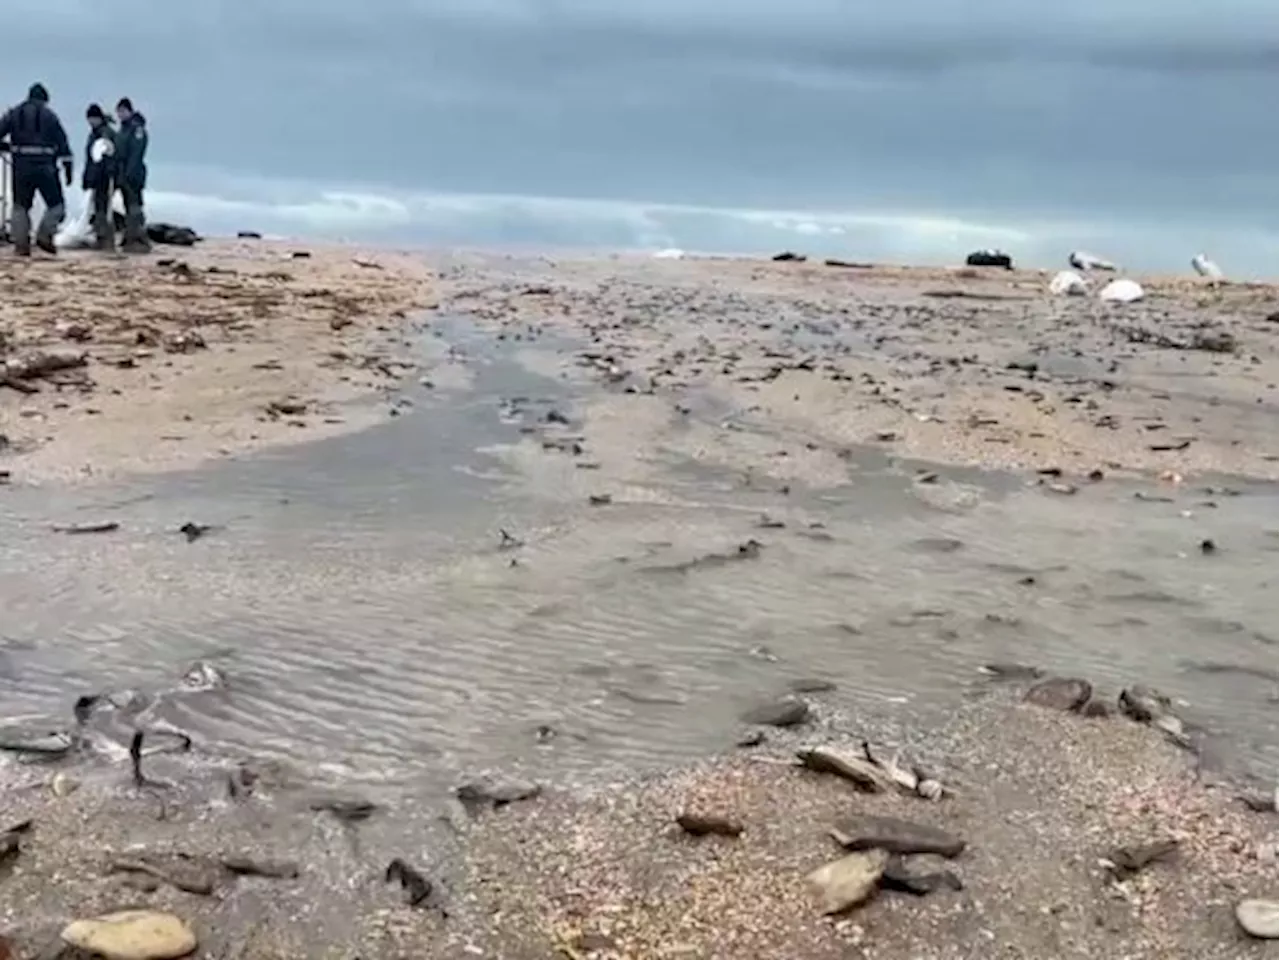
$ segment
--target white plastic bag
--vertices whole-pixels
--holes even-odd
[[[1222,271],[1218,265],[1203,254],[1197,254],[1191,261],[1193,268],[1199,275],[1216,281],[1222,280],[1224,276]]]
[[[73,218],[65,219],[55,235],[55,246],[60,249],[77,249],[91,246],[93,242],[92,217],[92,191],[84,191],[79,213]]]
[[[1069,264],[1076,269],[1087,271],[1091,270],[1112,271],[1116,270],[1116,266],[1111,262],[1088,252],[1080,251],[1073,251],[1068,258]]]
[[[1072,271],[1060,271],[1053,278],[1050,284],[1050,292],[1055,295],[1066,295],[1077,296],[1084,295],[1087,291],[1086,281],[1078,274]]]
[[[1136,282],[1128,279],[1117,279],[1108,284],[1100,291],[1099,296],[1102,301],[1116,303],[1131,303],[1143,299],[1145,295],[1143,288]]]

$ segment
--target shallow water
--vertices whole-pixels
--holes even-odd
[[[731,741],[740,710],[795,678],[821,676],[838,683],[847,704],[933,706],[964,694],[982,662],[1011,659],[1088,677],[1110,696],[1126,683],[1147,682],[1177,697],[1227,761],[1271,777],[1276,766],[1276,485],[1225,481],[1232,493],[1106,480],[1066,497],[1017,477],[935,467],[936,482],[919,483],[920,466],[863,450],[848,458],[848,483],[821,491],[744,485],[732,471],[668,456],[656,477],[607,505],[593,506],[527,465],[567,454],[539,446],[548,410],[589,409],[593,391],[537,375],[457,323],[438,326],[473,363],[472,389],[438,395],[415,391],[413,412],[361,434],[193,472],[84,491],[5,489],[0,525],[0,720],[66,716],[76,695],[108,689],[139,689],[146,712],[94,721],[121,740],[131,724],[162,719],[192,733],[203,754],[281,756],[327,776],[374,784],[442,781],[465,769],[501,765],[565,775],[690,759]],[[769,435],[771,428],[708,397],[690,404],[694,415]],[[200,658],[225,672],[225,689],[176,690],[185,667]],[[112,534],[57,535],[52,523],[118,520]],[[174,531],[187,519],[215,526],[193,544]],[[737,546],[754,538],[759,556],[738,557]]]

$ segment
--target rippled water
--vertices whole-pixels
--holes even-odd
[[[535,437],[548,409],[571,410],[582,398],[470,340],[478,370],[473,391],[419,401],[417,411],[363,434],[205,470],[89,491],[5,490],[0,526],[0,720],[66,715],[76,695],[129,687],[160,698],[148,712],[192,732],[204,752],[286,757],[330,774],[373,782],[442,777],[464,767],[513,764],[567,772],[686,759],[726,743],[742,708],[800,676],[835,680],[847,702],[932,704],[960,695],[985,660],[1018,660],[1086,676],[1108,693],[1139,680],[1187,701],[1186,715],[1210,730],[1229,756],[1269,775],[1276,763],[1276,486],[1233,482],[1231,494],[1107,481],[1062,497],[1015,477],[942,470],[936,484],[917,484],[914,467],[870,453],[854,455],[847,484],[832,490],[749,490],[707,466],[673,460],[645,498],[595,507],[527,478],[493,451]],[[166,693],[195,658],[216,663],[229,679],[225,689]],[[103,519],[122,524],[114,534],[72,536],[50,532],[50,523]],[[206,537],[189,544],[174,529],[188,519],[215,525]],[[118,734],[137,719],[119,715],[99,721]],[[763,545],[757,556],[737,557],[736,547],[751,538]]]

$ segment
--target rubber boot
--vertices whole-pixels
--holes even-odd
[[[147,253],[151,251],[151,245],[145,234],[145,218],[143,213],[139,211],[127,211],[125,217],[124,240],[121,250],[131,253]]]
[[[31,256],[30,231],[30,211],[16,206],[12,210],[11,225],[15,254],[20,257],[27,257]]]

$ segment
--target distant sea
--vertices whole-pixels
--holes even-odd
[[[996,247],[1010,253],[1021,267],[1065,267],[1068,253],[1078,248],[1104,256],[1135,272],[1191,273],[1190,258],[1203,251],[1234,278],[1275,279],[1280,248],[1276,232],[1190,222],[1070,221],[1059,217],[987,218],[979,214],[924,210],[769,210],[607,199],[578,199],[495,194],[451,194],[262,180],[232,180],[221,176],[196,177],[189,171],[169,178],[158,168],[149,200],[149,217],[191,226],[207,235],[232,235],[243,230],[293,237],[387,245],[597,251],[655,251],[676,249],[694,253],[761,255],[787,250],[855,260],[927,265],[960,263],[971,250]]]

